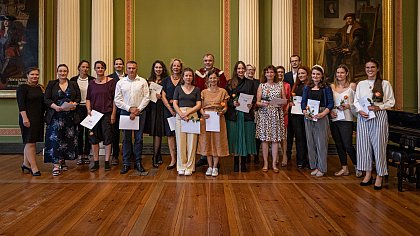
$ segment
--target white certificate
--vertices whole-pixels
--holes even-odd
[[[161,93],[162,87],[162,86],[156,83],[152,82],[151,83],[149,86],[150,93],[149,98],[152,102],[156,103],[158,99],[157,99],[156,95]]]
[[[68,111],[71,110],[71,109],[76,107],[77,104],[73,104],[66,102],[65,102],[60,106],[64,111]]]
[[[245,93],[240,93],[238,101],[240,104],[237,108],[236,106],[236,110],[241,111],[247,113],[249,113],[250,110],[247,105],[250,104],[252,104],[252,101],[254,96],[253,95],[243,94]]]
[[[187,121],[181,120],[181,132],[184,133],[200,134],[200,122],[198,121],[193,121],[191,120]]]
[[[345,118],[344,111],[342,111],[338,109],[333,109],[333,112],[335,112],[337,116],[337,117],[332,119],[332,121],[337,121],[346,119]]]
[[[373,118],[377,116],[375,114],[374,112],[369,110],[368,107],[372,105],[371,104],[368,100],[368,97],[364,97],[360,99],[359,102],[362,108],[362,111],[369,115],[368,120]]]
[[[211,116],[207,119],[205,119],[206,129],[206,131],[215,132],[220,132],[220,117],[217,113],[216,111],[206,111],[205,113]]]
[[[306,119],[314,121],[317,121],[317,119],[313,117],[319,113],[319,109],[320,101],[316,100],[308,99],[307,105],[309,108],[308,110],[307,108]]]
[[[275,107],[281,107],[279,106],[283,105],[287,104],[287,99],[278,98],[274,98],[268,103],[271,105]]]
[[[124,130],[139,130],[139,116],[136,116],[134,120],[131,120],[129,115],[121,115],[120,118],[119,129]]]
[[[168,123],[171,131],[174,131],[176,127],[176,117],[172,116],[172,117],[167,118]]]
[[[303,115],[302,108],[301,110],[301,105],[302,97],[300,96],[293,96],[293,100],[294,106],[292,106],[291,110],[291,114],[298,114]]]
[[[104,114],[101,113],[95,110],[92,110],[91,112],[91,116],[87,115],[87,117],[79,124],[89,129],[92,129],[99,121]]]

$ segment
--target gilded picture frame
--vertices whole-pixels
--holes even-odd
[[[20,39],[12,41],[17,41],[14,51],[13,49],[4,50],[1,60],[1,75],[2,83],[0,87],[0,98],[16,98],[16,89],[19,84],[25,82],[26,78],[24,71],[26,67],[33,66],[38,66],[42,73],[43,52],[42,48],[44,48],[43,32],[44,18],[44,0],[40,0],[36,1],[17,1],[13,3],[6,3],[0,4],[0,10],[1,24],[4,25],[4,21],[7,20],[13,23],[17,22],[8,31],[13,33],[2,33],[7,36],[7,34],[11,38],[14,33],[22,29],[22,33],[16,33]],[[7,39],[5,36],[1,48],[7,48]],[[35,18],[30,18],[36,14]]]

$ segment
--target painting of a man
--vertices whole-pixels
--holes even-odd
[[[357,15],[354,13],[348,13],[342,18],[345,22],[345,26],[339,29],[335,35],[335,36],[330,38],[324,37],[324,39],[329,40],[336,41],[337,45],[338,46],[328,49],[326,54],[327,64],[327,68],[328,72],[327,75],[331,81],[334,76],[334,71],[338,65],[343,63],[343,61],[346,57],[350,57],[352,63],[362,63],[367,56],[367,52],[366,31],[358,21],[357,23],[355,16]]]

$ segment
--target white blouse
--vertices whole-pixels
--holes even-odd
[[[334,105],[338,107],[339,106],[340,106],[341,101],[344,101],[344,104],[348,104],[350,105],[350,109],[347,109],[343,111],[345,116],[345,121],[353,121],[353,116],[351,111],[354,109],[353,103],[354,101],[354,97],[355,91],[351,89],[350,85],[348,88],[348,89],[340,93],[337,92],[333,89],[332,88],[333,91]],[[346,95],[348,97],[345,99]]]
[[[354,102],[354,106],[355,106],[357,112],[358,112],[363,109],[362,108],[361,103],[360,105],[359,100],[366,97],[371,98],[372,98],[373,94],[372,91],[374,83],[374,80],[371,80],[367,79],[358,83],[356,90]],[[382,102],[374,102],[374,105],[379,106],[380,110],[383,110],[391,108],[395,105],[395,100],[393,92],[391,85],[388,81],[384,80],[382,82],[383,93],[384,93]]]

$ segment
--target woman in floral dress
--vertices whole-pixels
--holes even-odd
[[[260,85],[257,92],[257,105],[259,108],[256,117],[256,137],[262,141],[263,159],[264,159],[263,172],[268,172],[268,158],[269,144],[271,143],[273,170],[276,173],[280,172],[276,166],[278,156],[279,142],[285,139],[285,131],[283,110],[283,106],[274,105],[269,102],[275,98],[279,98],[286,99],[283,84],[279,82],[274,65],[269,65],[264,70]]]

